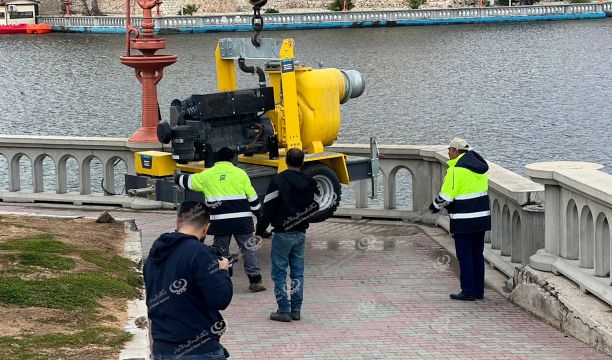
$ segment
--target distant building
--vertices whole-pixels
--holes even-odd
[[[0,0],[0,25],[30,24],[35,24],[38,13],[38,1],[30,0]]]

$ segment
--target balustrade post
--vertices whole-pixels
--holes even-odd
[[[81,162],[79,167],[80,169],[80,195],[87,195],[91,194],[91,169],[90,171],[91,163],[91,159],[86,159]]]
[[[32,166],[33,188],[34,193],[44,192],[44,184],[43,161],[46,156],[42,155],[36,158]]]
[[[368,206],[368,184],[369,180],[359,180],[358,182],[357,180],[356,203],[356,208],[367,208]],[[374,192],[377,189],[373,189]]]
[[[103,182],[104,187],[103,190],[104,195],[108,195],[107,192],[114,193],[115,182],[114,175],[115,175],[114,168],[114,159],[108,159],[103,166],[104,167]]]
[[[10,163],[9,168],[9,191],[14,192],[20,191],[20,179],[19,162],[20,156],[12,156],[9,160]]]

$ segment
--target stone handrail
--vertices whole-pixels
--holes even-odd
[[[584,14],[603,14],[612,11],[612,2],[601,4],[572,4],[537,6],[492,7],[484,8],[424,9],[410,9],[342,12],[282,13],[264,15],[267,29],[296,25],[325,23],[331,26],[336,25],[360,23],[365,24],[395,22],[399,24],[424,21],[447,22],[454,19],[458,20],[504,18],[510,19],[516,17],[559,17]],[[194,28],[228,30],[248,30],[251,26],[251,14],[232,14],[230,15],[191,16],[167,16],[154,19],[156,29],[185,29]],[[82,17],[78,16],[66,17],[56,17],[40,16],[38,22],[51,24],[58,29],[94,28],[125,29],[125,17]],[[141,26],[142,18],[132,17],[132,24],[137,27]]]
[[[546,205],[545,224],[546,228],[545,247],[532,256],[530,262],[531,266],[539,270],[561,273],[580,285],[582,291],[592,293],[612,305],[611,260],[612,256],[610,222],[612,218],[612,176],[599,170],[603,167],[598,164],[579,162],[551,162],[530,164],[526,168],[526,174],[539,183],[544,184],[546,191]]]
[[[612,251],[610,244],[610,220],[612,216],[612,175],[599,171],[600,165],[588,163],[539,163],[528,165],[526,171],[532,181],[490,162],[489,193],[491,202],[492,228],[486,238],[485,256],[489,263],[512,279],[516,268],[522,265],[530,265],[536,269],[563,274],[577,283],[583,291],[588,291],[612,305],[612,292],[610,277]],[[126,138],[87,138],[52,136],[0,135],[0,154],[8,161],[9,187],[8,192],[0,192],[2,201],[53,201],[44,190],[42,165],[45,158],[51,158],[55,167],[56,194],[65,195],[69,202],[77,204],[83,200],[69,200],[91,194],[91,160],[97,157],[102,165],[105,188],[112,188],[115,175],[115,165],[118,160],[125,162],[128,174],[134,172],[133,156]],[[430,215],[426,209],[439,190],[446,171],[446,146],[408,145],[380,145],[380,175],[377,181],[382,183],[383,201],[382,206],[373,206],[368,198],[370,183],[365,180],[356,182],[354,205],[343,204],[336,213],[341,216],[404,219],[433,222],[448,230],[448,215]],[[412,208],[399,207],[396,179],[400,169],[406,169],[411,175]],[[66,163],[69,158],[75,159],[79,167],[80,194],[65,194],[67,182]],[[21,192],[19,160],[26,156],[32,164],[33,192]],[[369,145],[353,144],[336,144],[330,150],[357,156],[369,156]],[[111,203],[135,207],[133,198],[125,196],[99,196],[95,203]],[[147,207],[162,206],[158,203],[137,206]]]
[[[58,136],[1,135],[0,136],[0,154],[6,158],[9,168],[8,174],[9,192],[17,192],[21,190],[21,180],[19,167],[20,158],[27,157],[32,166],[33,193],[40,193],[44,191],[43,176],[43,162],[47,157],[52,160],[55,168],[56,190],[57,195],[67,193],[67,161],[72,158],[77,162],[79,170],[80,195],[87,195],[91,193],[91,163],[92,159],[98,159],[102,165],[105,188],[110,189],[114,188],[115,171],[114,166],[117,161],[123,161],[127,168],[128,173],[133,173],[134,169],[132,153],[127,146],[127,139],[121,138],[78,137]]]
[[[489,190],[492,214],[492,231],[488,234],[485,256],[490,263],[511,278],[517,266],[529,264],[529,257],[544,246],[544,210],[541,205],[544,195],[544,187],[489,161],[490,166],[489,177]],[[360,181],[357,186],[355,207],[341,208],[340,213],[354,217],[381,217],[416,219],[422,219],[429,205],[440,189],[446,170],[447,146],[381,145],[379,149],[381,154],[380,166],[383,189],[383,207],[371,207],[368,203],[369,190],[367,181]],[[407,169],[412,177],[412,209],[398,209],[396,205],[396,176],[399,169]],[[351,155],[368,156],[369,145],[350,144],[352,145],[333,145],[331,149]],[[438,216],[437,223],[448,230],[448,216]]]

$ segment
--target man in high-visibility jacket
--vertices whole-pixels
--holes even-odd
[[[261,207],[256,193],[246,172],[233,164],[234,152],[229,147],[224,147],[216,152],[216,163],[210,168],[197,174],[185,174],[175,177],[175,181],[179,186],[204,193],[206,203],[211,209],[209,234],[214,235],[214,244],[220,247],[225,253],[229,253],[229,246],[232,234],[240,248],[244,262],[244,268],[250,282],[249,290],[255,292],[267,290],[262,283],[262,278],[257,257],[252,214],[258,214]]]
[[[488,191],[488,177],[486,173],[489,168],[488,164],[479,154],[472,150],[464,139],[454,138],[449,145],[448,152],[450,159],[447,163],[448,167],[441,190],[430,206],[430,210],[435,213],[444,208],[448,210],[450,221],[450,231],[455,241],[457,258],[460,266],[460,276],[461,292],[457,294],[450,294],[451,299],[472,301],[484,298],[484,260],[483,253],[485,232],[491,230],[491,221]]]

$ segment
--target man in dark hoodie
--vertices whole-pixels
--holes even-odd
[[[270,320],[288,322],[292,320],[300,320],[300,315],[303,298],[304,280],[305,233],[309,225],[309,218],[318,211],[319,207],[313,196],[318,193],[316,181],[301,171],[304,160],[304,154],[302,150],[295,148],[288,150],[286,156],[286,162],[288,169],[278,174],[274,175],[268,188],[264,201],[263,211],[257,224],[256,235],[262,236],[271,223],[274,234],[272,240],[271,254],[272,272],[272,278],[275,285],[275,294],[278,306],[277,311],[270,314]],[[288,300],[287,277],[286,267],[290,267],[291,287],[289,291],[292,299]]]
[[[178,215],[176,232],[162,234],[153,244],[143,270],[146,289],[146,301],[151,327],[154,360],[179,359],[217,360],[226,358],[226,352],[218,340],[225,331],[225,323],[219,311],[225,309],[230,304],[233,294],[232,283],[228,272],[229,264],[227,259],[218,260],[210,248],[200,242],[206,234],[209,225],[210,211],[204,203],[190,201],[181,204]]]
[[[451,299],[458,300],[472,301],[484,298],[484,260],[483,253],[485,232],[491,229],[491,221],[488,191],[488,177],[486,173],[489,168],[488,164],[479,154],[472,150],[464,139],[454,138],[449,145],[448,152],[450,159],[447,163],[448,167],[441,190],[430,206],[430,210],[435,213],[444,208],[448,210],[450,221],[450,232],[455,240],[456,252],[460,268],[460,276],[461,292],[457,294],[450,294]]]

